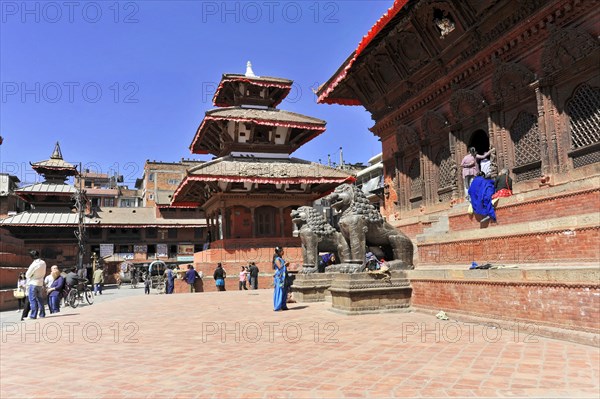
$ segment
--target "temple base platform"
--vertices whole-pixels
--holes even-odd
[[[406,311],[410,309],[412,289],[405,271],[394,271],[389,274],[376,274],[366,273],[342,274],[334,275],[330,289],[332,301],[332,311],[350,315],[359,314]]]

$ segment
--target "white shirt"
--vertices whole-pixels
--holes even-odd
[[[39,259],[35,259],[31,264],[26,272],[26,276],[29,280],[27,285],[43,286],[44,278],[46,271],[46,264],[43,260]]]
[[[52,274],[47,275],[44,280],[44,285],[46,288],[50,288],[54,280]]]
[[[483,172],[486,177],[490,175],[491,167],[491,163],[489,159],[484,159],[480,161],[480,168],[481,172]]]

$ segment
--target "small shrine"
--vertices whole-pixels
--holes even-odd
[[[79,175],[76,167],[63,159],[60,144],[57,142],[49,159],[40,162],[30,163],[33,170],[43,177],[44,181],[40,183],[36,183],[16,190],[16,194],[32,206],[39,212],[45,209],[50,209],[54,212],[61,212],[71,214],[72,196],[76,191],[74,187],[66,182],[69,177]]]

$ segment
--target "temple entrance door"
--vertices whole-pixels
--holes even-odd
[[[256,237],[262,237],[275,236],[276,234],[275,222],[276,218],[276,209],[272,207],[260,207],[255,210],[256,232]]]
[[[485,131],[480,129],[475,131],[471,136],[467,148],[474,147],[476,148],[477,153],[481,155],[488,151],[490,143],[488,135]]]

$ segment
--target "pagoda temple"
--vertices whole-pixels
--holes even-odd
[[[218,108],[207,111],[190,146],[192,153],[215,155],[215,159],[188,170],[187,175],[173,195],[172,206],[201,207],[205,212],[212,240],[211,249],[196,254],[196,266],[212,264],[217,261],[245,264],[249,261],[264,262],[270,265],[273,248],[277,245],[287,247],[287,258],[300,259],[300,240],[294,237],[290,212],[300,206],[309,205],[338,185],[354,178],[344,171],[292,157],[290,154],[325,131],[326,121],[278,109],[277,105],[289,94],[293,81],[285,79],[255,76],[249,63],[245,74],[224,74],[212,101]]]
[[[76,190],[74,186],[66,183],[69,177],[79,175],[76,167],[63,159],[61,148],[59,143],[57,142],[50,158],[50,159],[34,163],[30,163],[33,170],[43,177],[44,181],[40,183],[36,183],[16,190],[16,194],[32,206],[37,214],[41,215],[52,214],[54,218],[58,214],[66,220],[70,218],[76,221],[77,215],[71,211],[72,203],[72,197]]]
[[[205,221],[200,212],[159,206],[154,203],[145,207],[115,206],[115,201],[93,202],[102,188],[88,187],[84,182],[84,193],[88,200],[83,220],[88,235],[83,253],[109,254],[104,259],[108,262],[130,261],[137,264],[146,264],[157,258],[170,263],[189,262],[188,255],[193,252],[195,242],[200,242],[197,251],[201,249],[204,241]],[[78,252],[78,241],[74,232],[79,226],[79,214],[74,211],[74,197],[78,189],[66,181],[71,176],[84,180],[90,173],[79,173],[76,167],[64,160],[59,143],[55,147],[49,159],[31,164],[32,168],[43,177],[44,181],[16,189],[14,193],[27,203],[28,210],[12,214],[0,220],[2,244],[0,248],[0,267],[25,267],[31,261],[25,250],[37,249],[47,263],[68,267],[75,265]],[[164,175],[160,174],[160,184],[151,192],[167,196],[163,180]],[[165,169],[185,168],[190,162],[165,165]],[[154,163],[152,168],[155,180],[159,180],[160,165]],[[20,242],[18,246],[8,247],[5,243]],[[164,173],[170,177],[174,174]]]

